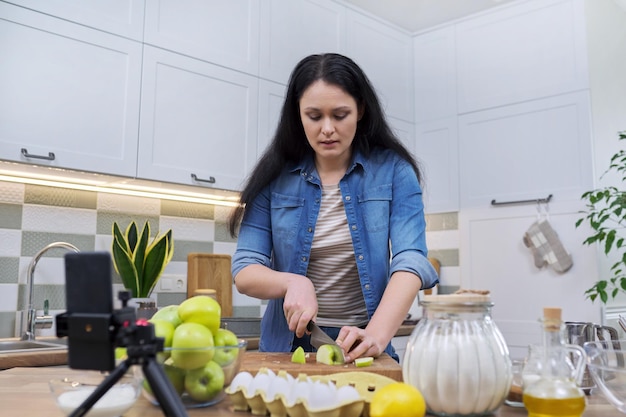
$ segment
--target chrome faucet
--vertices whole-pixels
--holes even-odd
[[[62,242],[54,242],[49,244],[35,254],[28,266],[27,273],[27,284],[28,300],[26,310],[21,310],[20,320],[18,329],[21,334],[21,340],[35,340],[35,329],[46,328],[50,328],[54,319],[48,314],[47,307],[44,310],[44,315],[40,316],[36,316],[36,310],[34,304],[34,275],[37,264],[41,257],[49,250],[55,248],[63,248],[69,251],[79,252],[78,248],[70,243]]]

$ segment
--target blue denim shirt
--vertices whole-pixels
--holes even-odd
[[[358,153],[354,155],[353,163],[339,183],[354,247],[355,258],[368,315],[370,319],[379,304],[390,277],[396,271],[408,271],[419,275],[423,283],[423,289],[432,288],[438,281],[437,274],[426,257],[425,224],[421,188],[411,165],[390,150],[374,151],[367,159]],[[306,275],[321,198],[321,183],[312,158],[294,166],[289,166],[246,207],[239,234],[237,248],[232,260],[233,277],[247,265],[260,264],[279,271]],[[271,299],[262,320],[259,351],[290,352],[294,333],[289,330],[283,311],[283,299]]]

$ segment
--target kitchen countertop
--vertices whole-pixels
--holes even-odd
[[[49,390],[47,382],[51,379],[61,377],[67,374],[67,367],[55,367],[31,368],[16,368],[0,371],[0,404],[2,404],[2,417],[42,416],[51,417],[64,417],[63,413],[59,410]],[[224,417],[235,417],[254,416],[250,413],[236,412],[232,410],[230,401],[227,397],[220,403],[211,407],[188,410],[188,416],[193,417],[203,416]],[[588,398],[588,405],[583,417],[624,417],[621,413],[609,404],[600,395],[593,395]],[[123,417],[160,417],[164,415],[160,408],[154,406],[141,396],[134,405]],[[503,405],[494,415],[498,417],[510,417],[527,416],[526,410],[522,408],[514,408]]]

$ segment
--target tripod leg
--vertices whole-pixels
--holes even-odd
[[[153,392],[158,402],[166,417],[188,417],[187,412],[179,396],[175,391],[165,373],[161,367],[153,357],[143,363],[142,368],[144,375],[148,381]]]
[[[71,413],[69,417],[80,417],[84,416],[103,395],[126,373],[130,366],[129,362],[124,361],[108,375],[105,379],[88,397],[78,408]]]

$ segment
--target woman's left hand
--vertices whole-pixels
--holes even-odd
[[[384,351],[386,344],[384,346],[374,337],[367,333],[366,329],[352,326],[345,326],[342,327],[336,340],[337,344],[343,349],[346,362],[351,362],[358,358],[367,356],[376,357],[380,356]]]

